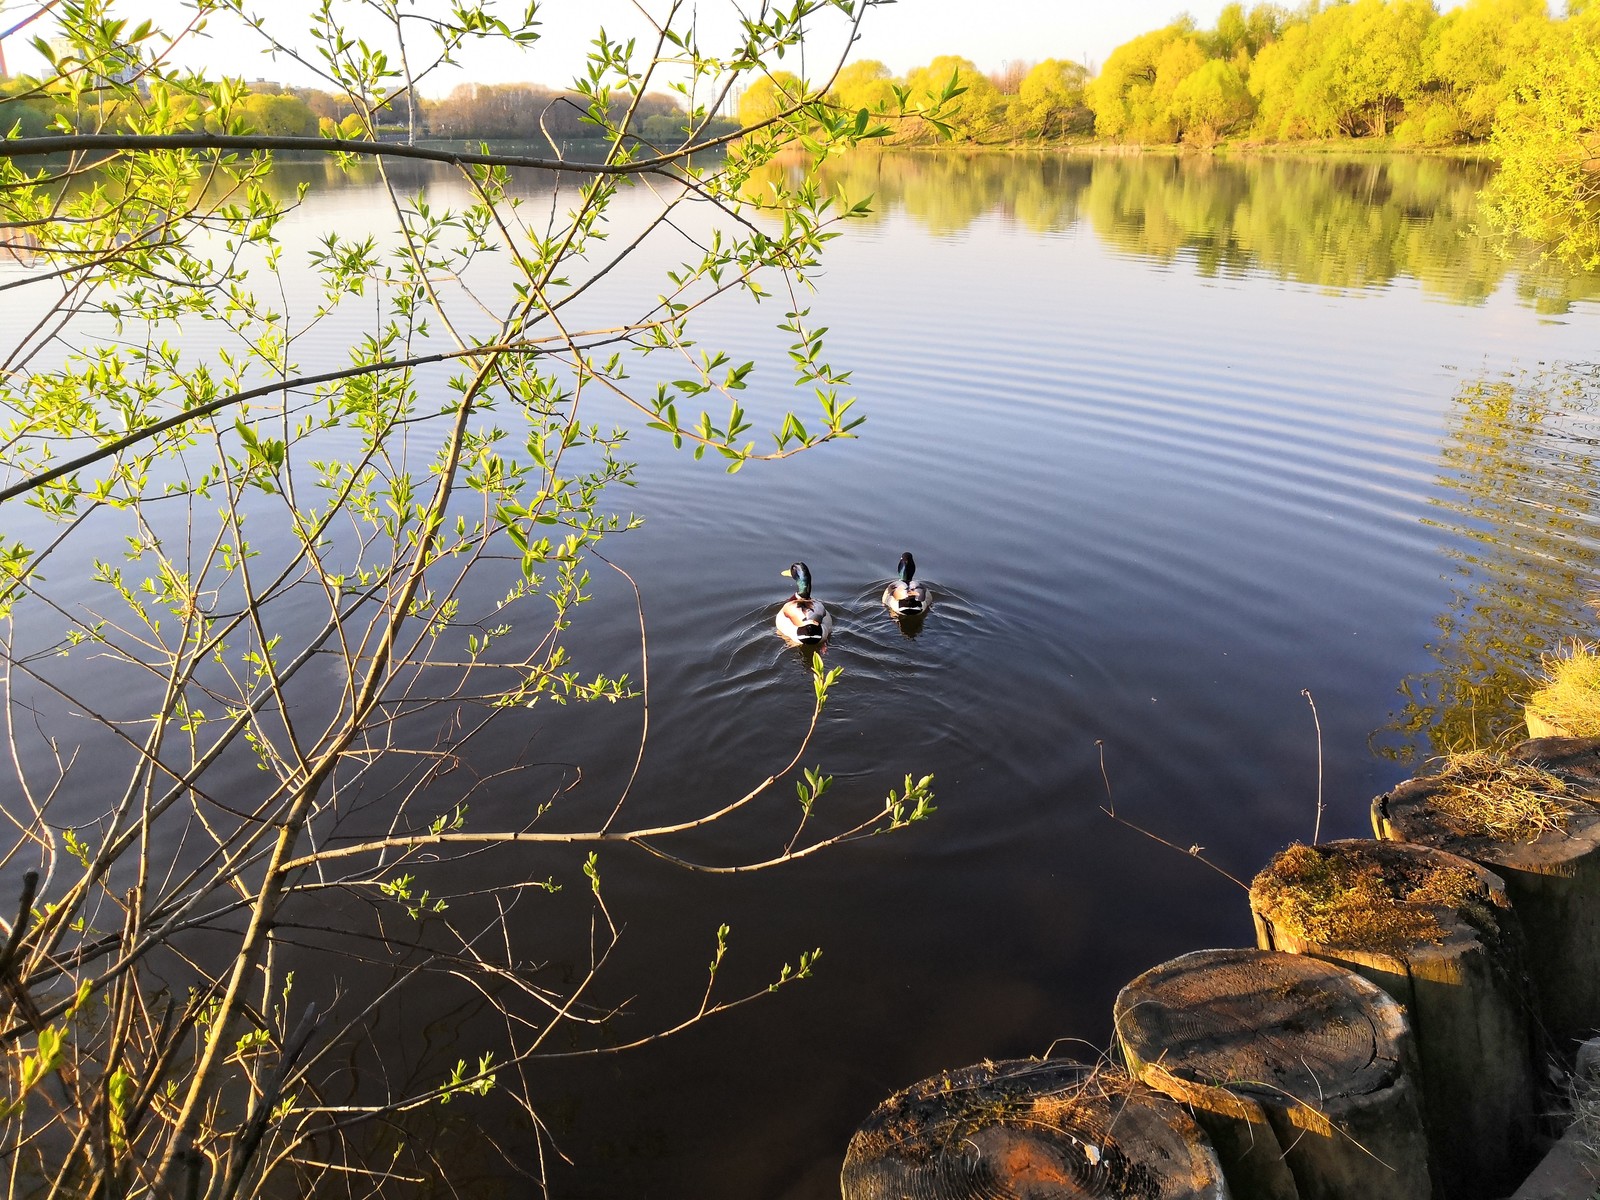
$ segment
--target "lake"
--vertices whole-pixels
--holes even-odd
[[[1590,635],[1600,501],[1593,461],[1600,432],[1600,280],[1568,278],[1529,255],[1502,257],[1472,231],[1485,164],[1441,158],[860,155],[835,166],[829,183],[876,198],[874,212],[831,244],[810,306],[868,419],[856,439],[730,476],[637,430],[626,454],[639,462],[639,486],[617,502],[646,520],[606,550],[638,583],[649,632],[650,733],[630,812],[677,816],[741,794],[791,757],[810,709],[809,667],[771,632],[790,562],[805,560],[838,623],[825,663],[844,670],[806,759],[836,778],[823,804],[859,810],[910,774],[933,774],[938,813],[912,828],[756,875],[693,875],[621,848],[601,854],[607,905],[624,932],[596,1006],[619,1008],[599,1036],[624,1043],[693,1013],[720,923],[732,927],[720,990],[756,989],[818,946],[816,977],[637,1051],[536,1066],[529,1097],[565,1162],[548,1160],[556,1198],[832,1198],[849,1132],[888,1093],[946,1067],[1050,1051],[1093,1057],[1108,1046],[1114,993],[1143,969],[1192,949],[1253,942],[1243,881],[1292,839],[1330,838],[1369,834],[1367,802],[1443,750],[1493,742],[1515,727],[1528,675],[1564,639]],[[562,805],[603,816],[632,772],[642,713],[636,703],[509,715],[474,768],[508,771],[474,793],[473,820],[505,826],[583,773]],[[503,1089],[441,1109],[435,1152],[454,1182],[482,1195],[529,1193],[484,1140],[532,1167],[530,1122]],[[369,1035],[417,1069],[476,1053],[506,1035],[478,1004],[439,992],[380,1012]],[[586,670],[639,671],[637,614],[627,583],[596,563],[596,599],[578,613],[571,642]],[[322,228],[387,228],[379,187],[319,171],[284,240],[298,254]],[[787,781],[752,819],[674,847],[699,862],[732,862],[780,851],[798,812]],[[781,369],[788,343],[778,303],[709,311],[703,339]],[[906,549],[936,598],[917,637],[905,636],[876,600]],[[577,856],[496,856],[488,877],[559,878],[582,892]],[[541,917],[520,930],[556,980],[580,968],[584,931],[542,937]],[[331,364],[344,344],[333,326],[319,333]]]

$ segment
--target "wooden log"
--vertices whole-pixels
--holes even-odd
[[[1512,761],[1540,766],[1565,783],[1564,810],[1557,826],[1510,841],[1463,817],[1455,804],[1445,802],[1451,782],[1437,775],[1415,777],[1373,801],[1372,822],[1378,838],[1441,848],[1483,864],[1502,878],[1523,930],[1528,971],[1534,982],[1539,1014],[1559,1056],[1569,1060],[1576,1044],[1600,1028],[1600,739],[1541,738],[1521,743],[1507,754]]]
[[[1027,1059],[983,1063],[934,1076],[900,1092],[879,1105],[850,1141],[841,1177],[843,1200],[1086,1200],[1090,1198],[1153,1200],[1227,1200],[1230,1196],[1214,1154],[1202,1131],[1182,1108],[1110,1066],[1088,1067],[1072,1061]]]
[[[1375,985],[1342,967],[1307,956],[1244,949],[1197,951],[1147,971],[1121,990],[1113,1010],[1117,1036],[1133,1076],[1191,1107],[1204,1128],[1223,1130],[1217,1148],[1231,1186],[1240,1198],[1299,1196],[1303,1200],[1422,1200],[1430,1194],[1427,1147],[1411,1075],[1411,1034],[1400,1006]],[[1272,1167],[1280,1158],[1288,1176]]]
[[[1430,1172],[1440,1195],[1455,1200],[1479,1200],[1509,1194],[1533,1164],[1539,1110],[1538,1053],[1520,928],[1501,879],[1480,865],[1447,852],[1420,845],[1353,839],[1316,846],[1294,845],[1278,855],[1252,882],[1251,903],[1259,944],[1265,949],[1311,955],[1347,966],[1379,986],[1406,1009],[1417,1049],[1417,1077],[1431,1149]]]

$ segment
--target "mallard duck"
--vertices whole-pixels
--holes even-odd
[[[795,580],[795,594],[780,608],[775,621],[776,631],[791,644],[806,646],[820,646],[826,642],[831,633],[833,621],[831,615],[821,602],[811,597],[811,578],[809,570],[804,563],[796,563],[781,573]]]
[[[887,586],[882,595],[882,602],[896,617],[914,617],[923,615],[931,603],[932,596],[926,585],[914,579],[915,562],[910,552],[900,555],[898,567],[898,578]]]

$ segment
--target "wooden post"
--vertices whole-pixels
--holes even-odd
[[[1561,1057],[1569,1059],[1576,1045],[1600,1027],[1600,739],[1543,738],[1520,743],[1508,756],[1544,768],[1567,784],[1570,806],[1562,828],[1548,830],[1527,841],[1507,842],[1483,834],[1431,802],[1448,784],[1436,776],[1415,777],[1373,801],[1373,830],[1382,839],[1433,846],[1479,862],[1501,877],[1520,921],[1527,948],[1526,958],[1544,1025]]]
[[[1294,845],[1278,855],[1252,882],[1251,905],[1262,948],[1311,955],[1347,966],[1379,986],[1406,1009],[1417,1046],[1417,1076],[1432,1153],[1431,1174],[1440,1194],[1453,1200],[1485,1200],[1510,1193],[1532,1164],[1539,1103],[1536,1044],[1520,929],[1500,878],[1476,863],[1430,847],[1351,838],[1318,846]]]
[[[1114,1010],[1115,1030],[1132,1075],[1193,1108],[1204,1128],[1224,1130],[1218,1147],[1225,1174],[1241,1198],[1298,1196],[1303,1200],[1422,1200],[1431,1193],[1426,1143],[1410,1072],[1411,1034],[1398,1004],[1369,981],[1337,965],[1300,955],[1241,949],[1195,951],[1144,973],[1120,991]],[[1271,1169],[1280,1157],[1290,1179]]]
[[[1090,1196],[1114,1200],[1230,1200],[1214,1151],[1184,1109],[1109,1066],[1091,1068],[1071,1061],[1027,1059],[985,1063],[933,1076],[882,1102],[851,1139],[841,1177],[843,1200],[1078,1200]]]

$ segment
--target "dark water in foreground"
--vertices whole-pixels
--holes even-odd
[[[607,1035],[623,1042],[694,1011],[719,923],[732,926],[726,987],[758,987],[805,949],[823,947],[816,978],[642,1050],[536,1068],[532,1099],[570,1165],[550,1164],[555,1197],[832,1197],[849,1131],[886,1093],[940,1069],[1082,1041],[1086,1055],[1107,1046],[1112,996],[1134,974],[1178,952],[1251,940],[1245,897],[1220,874],[1107,819],[1107,784],[1120,814],[1246,878],[1288,840],[1309,837],[1316,817],[1320,718],[1325,838],[1366,833],[1366,801],[1439,748],[1492,740],[1510,726],[1521,674],[1560,639],[1593,629],[1584,597],[1598,549],[1594,359],[1600,336],[1596,286],[1496,256],[1469,232],[1483,167],[1440,160],[1193,162],[1184,159],[870,158],[847,164],[844,183],[879,196],[878,214],[833,243],[812,306],[869,417],[858,440],[734,476],[637,439],[641,486],[623,501],[647,521],[607,551],[640,585],[650,632],[651,732],[633,806],[648,816],[740,794],[789,758],[810,704],[805,666],[770,633],[785,565],[803,558],[839,622],[827,663],[845,670],[808,756],[837,778],[829,799],[877,797],[908,773],[935,775],[937,816],[909,830],[755,876],[693,876],[629,852],[603,855],[609,909],[625,929],[601,1006],[628,1005]],[[565,802],[604,813],[632,768],[641,711],[625,704],[509,724],[485,762],[580,763],[585,781]],[[480,1131],[527,1162],[527,1124],[502,1093],[445,1108],[437,1148],[458,1186],[485,1169],[512,1195],[528,1186],[488,1167]],[[637,671],[637,623],[627,586],[603,572],[573,640],[590,667]],[[477,1009],[441,1014],[416,999],[372,1028],[456,1058],[498,1034]],[[780,850],[795,807],[787,784],[756,819],[680,847],[703,862],[731,861]],[[875,601],[901,550],[910,549],[938,599],[919,637],[903,637]],[[317,187],[296,218],[305,229],[360,226],[378,203],[359,186]],[[486,823],[509,824],[565,775],[529,769],[474,799]],[[712,317],[713,340],[780,358],[787,343],[761,308]],[[499,866],[537,877],[574,868],[556,855]]]

